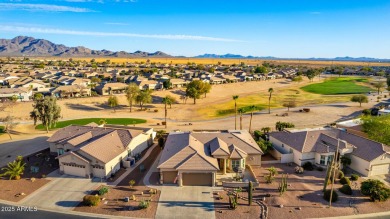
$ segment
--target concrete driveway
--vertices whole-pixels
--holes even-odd
[[[31,195],[22,200],[19,204],[27,206],[37,206],[38,208],[42,208],[54,210],[60,210],[71,211],[76,206],[77,206],[84,196],[89,193],[90,190],[93,190],[104,183],[97,183],[92,181],[91,179],[79,178],[67,175],[59,175],[56,173],[51,173],[48,178],[52,181],[47,184],[35,192]]]
[[[191,186],[187,187],[169,186],[160,186],[161,192],[159,203],[156,214],[156,219],[177,219],[181,218],[192,219],[215,219],[214,205],[213,194],[213,188],[211,187]]]
[[[17,139],[10,141],[9,140],[5,141],[0,141],[0,168],[8,164],[6,163],[13,161],[18,155],[25,156],[29,155],[42,150],[49,148],[49,144],[46,141],[49,137],[40,135],[41,136],[29,136],[24,139]]]

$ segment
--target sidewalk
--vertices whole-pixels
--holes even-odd
[[[327,217],[325,218],[327,219],[355,219],[359,218],[372,219],[382,219],[390,218],[390,212],[381,212],[377,213],[363,214],[354,215],[344,216],[331,217]],[[324,218],[322,218],[322,219],[326,219]]]
[[[113,182],[108,182],[107,185],[111,186],[115,186],[117,185],[127,176],[143,162],[150,154],[153,149],[159,145],[155,143],[155,144],[151,146],[142,158],[134,165],[127,169],[126,168],[126,172],[121,175],[118,179]],[[147,175],[146,175],[144,179],[145,179]],[[149,179],[150,175],[148,178]]]

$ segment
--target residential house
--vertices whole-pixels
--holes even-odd
[[[159,89],[160,85],[160,83],[154,80],[150,80],[146,81],[136,81],[136,83],[139,87],[140,90],[152,90]]]
[[[185,86],[190,82],[182,79],[178,79],[172,78],[171,80],[170,78],[171,85],[172,83],[172,88],[180,88]]]
[[[168,135],[162,154],[157,167],[160,172],[160,182],[163,184],[176,184],[180,186],[214,186],[216,181],[216,175],[218,171],[221,174],[226,174],[227,170],[238,171],[241,169],[245,169],[246,165],[250,165],[261,166],[261,156],[263,153],[252,137],[247,131],[239,130],[235,131],[210,131],[188,132],[173,132]]]
[[[57,97],[65,98],[70,97],[90,96],[91,96],[91,88],[87,86],[81,85],[76,85],[78,84],[74,85],[57,86],[55,89],[51,91],[51,94]]]
[[[293,162],[300,166],[307,162],[322,166],[329,164],[333,158],[338,144],[340,155],[351,158],[351,165],[348,167],[364,176],[372,176],[390,173],[390,147],[381,143],[377,142],[343,130],[332,128],[324,128],[317,130],[308,130],[286,131],[270,133],[269,137],[275,150],[271,153],[276,153],[284,157],[290,157],[282,162],[284,163]]]
[[[27,88],[0,88],[0,98],[1,102],[5,101],[10,98],[14,96],[18,97],[17,101],[29,101],[32,95],[32,90]]]
[[[95,88],[96,92],[101,95],[109,95],[113,94],[124,93],[126,90],[128,86],[127,84],[123,83],[105,83],[107,84],[102,84],[96,87]]]
[[[72,125],[59,130],[51,136],[48,140],[50,147],[50,153],[58,155],[59,169],[62,174],[91,178],[91,177],[108,178],[114,174],[129,161],[129,158],[139,154],[153,144],[153,140],[155,133],[152,128],[139,128],[123,126],[99,127],[95,124],[92,124],[84,126]]]

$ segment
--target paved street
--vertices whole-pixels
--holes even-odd
[[[0,218],[9,219],[24,219],[28,218],[29,219],[53,219],[51,218],[60,219],[88,219],[97,218],[93,216],[72,215],[60,213],[41,210],[38,207],[37,211],[28,211],[30,212],[18,210],[17,206],[15,206],[0,204]],[[108,218],[110,217],[105,217]]]
[[[58,210],[62,210],[71,211],[76,206],[77,206],[84,196],[89,193],[89,191],[97,188],[101,183],[92,182],[91,179],[79,178],[71,176],[65,175],[59,176],[54,174],[49,176],[49,179],[52,181],[29,196],[18,204],[29,206],[35,206],[47,209]]]
[[[190,186],[192,187],[165,186],[161,187],[161,195],[156,214],[156,219],[172,219],[176,218],[197,219],[215,219],[213,192],[213,187]]]
[[[49,138],[46,136],[37,136],[33,135],[35,136],[30,136],[26,137],[22,140],[20,140],[16,139],[12,141],[6,140],[8,141],[0,141],[0,167],[4,166],[9,162],[13,161],[18,155],[25,156],[29,155],[36,152],[49,148],[49,144],[45,141]]]

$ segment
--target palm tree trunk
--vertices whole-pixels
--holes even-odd
[[[242,113],[240,113],[240,130],[242,130]]]
[[[269,101],[269,115],[270,113],[270,104],[271,98],[271,94],[270,92]]]
[[[235,100],[235,130],[237,130],[237,105]]]
[[[165,101],[165,128],[167,128],[167,104]]]
[[[251,112],[251,116],[249,126],[249,133],[251,133],[251,123],[252,125],[253,112]]]
[[[132,100],[130,103],[130,112],[132,112]]]

